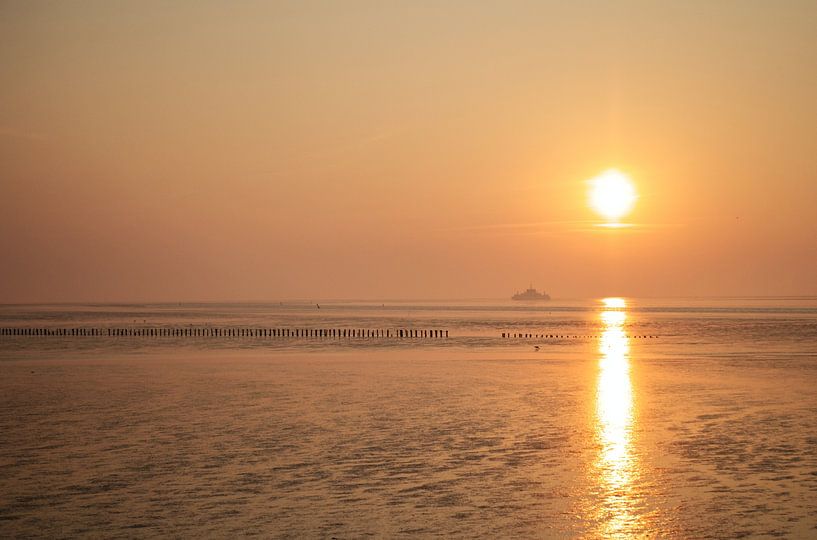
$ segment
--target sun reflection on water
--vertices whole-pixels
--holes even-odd
[[[634,401],[633,390],[630,374],[629,341],[624,328],[626,317],[626,301],[621,298],[607,298],[603,300],[604,308],[600,315],[603,326],[599,349],[600,355],[596,395],[596,433],[600,446],[596,472],[598,480],[603,512],[599,521],[602,527],[601,534],[606,537],[628,536],[635,524],[633,485],[638,471],[632,448],[632,434]]]

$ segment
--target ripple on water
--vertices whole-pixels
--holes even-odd
[[[38,363],[35,375],[26,362],[5,364],[0,389],[0,531],[5,536],[228,536],[242,534],[288,537],[431,536],[603,536],[602,530],[638,534],[660,531],[676,537],[813,536],[817,509],[817,407],[812,393],[814,369],[795,373],[789,363],[776,376],[723,378],[730,369],[714,361],[719,377],[712,377],[699,366],[654,360],[631,361],[633,406],[630,457],[637,466],[626,489],[601,480],[596,469],[603,446],[596,436],[597,357],[578,355],[571,360],[504,354],[495,359],[471,355],[379,353],[367,354],[310,354],[287,356],[120,357],[79,364],[58,360]]]

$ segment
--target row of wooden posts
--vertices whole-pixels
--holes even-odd
[[[531,339],[570,339],[593,338],[601,338],[601,335],[581,334],[582,335],[572,334],[546,334],[524,333],[520,333],[502,332],[502,338]],[[626,335],[625,338],[642,339],[652,339],[660,337],[656,335],[648,335],[638,334],[636,335]]]
[[[147,327],[125,328],[15,328],[0,328],[0,336],[96,336],[113,337],[124,336],[147,337],[248,337],[293,338],[392,338],[402,339],[409,338],[443,339],[449,337],[448,330],[436,329],[363,329],[341,328],[227,328],[205,327]]]
[[[10,327],[0,329],[0,336],[91,336],[118,337],[123,336],[146,337],[253,337],[286,338],[390,338],[404,339],[409,338],[443,339],[449,337],[449,331],[440,329],[363,329],[341,328],[237,328],[195,327],[145,327],[123,328],[87,328],[83,327],[61,328]],[[565,339],[600,338],[601,335],[555,334],[522,333],[502,332],[502,338],[511,339]],[[634,339],[654,339],[660,336],[638,334],[625,336]]]

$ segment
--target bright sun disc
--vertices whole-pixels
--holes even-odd
[[[611,169],[590,180],[590,206],[601,215],[611,221],[616,221],[630,212],[637,197],[633,183],[627,175],[616,170]]]

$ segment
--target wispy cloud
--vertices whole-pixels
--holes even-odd
[[[637,232],[644,232],[653,230],[683,227],[683,224],[635,223],[628,223],[624,222],[614,223],[602,221],[582,220],[563,220],[559,221],[553,221],[518,223],[485,224],[447,228],[440,230],[447,232],[484,233],[492,235],[548,235],[566,233],[601,233],[612,230],[623,230]]]
[[[537,228],[549,227],[565,225],[589,224],[593,222],[585,221],[544,221],[542,222],[514,223],[492,224],[485,224],[468,226],[454,227],[443,229],[450,231],[479,231],[502,230],[519,230]]]

